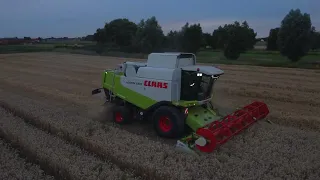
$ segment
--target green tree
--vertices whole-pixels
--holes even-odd
[[[227,39],[223,41],[224,43],[224,48],[223,46],[224,51],[224,55],[227,59],[234,60],[238,59],[240,57],[240,53],[246,49],[244,48],[248,45],[245,44],[245,38],[243,32],[240,28],[240,24],[237,22],[236,22],[233,24],[225,26],[225,30],[227,35]]]
[[[213,31],[212,36],[212,40],[211,45],[213,48],[214,49],[223,49],[225,47],[225,43],[228,38],[227,29],[227,25],[223,26],[225,27],[220,26],[215,30]]]
[[[249,49],[253,49],[254,46],[256,42],[255,39],[256,39],[256,35],[257,35],[252,28],[250,28],[248,23],[249,22],[245,21],[241,24],[240,30],[241,30],[244,37],[242,38],[246,40],[244,42],[243,40],[244,46],[244,50],[242,51],[245,51]]]
[[[133,22],[132,22],[127,19],[115,19],[105,25],[104,30],[105,30],[108,42],[110,42],[120,47],[129,46],[130,46],[137,30],[137,25]]]
[[[312,38],[311,38],[312,40],[311,45],[311,49],[314,50],[320,49],[320,32],[317,32],[315,28],[316,27],[312,27],[311,34]]]
[[[189,26],[189,24],[187,24],[182,28],[181,32],[182,38],[181,45],[182,51],[196,53],[198,52],[202,44],[202,29],[200,25],[201,24],[196,24]]]
[[[320,32],[315,32],[314,37],[314,41],[312,47],[313,50],[319,50],[320,48]]]
[[[203,40],[203,43],[202,47],[211,46],[212,42],[211,44],[212,38],[212,37],[210,33],[203,33],[203,38],[202,36]]]
[[[171,31],[167,34],[166,38],[165,47],[171,50],[177,51],[181,48],[178,47],[180,47],[179,36],[179,32],[175,31]]]
[[[248,23],[245,21],[240,24],[240,23],[236,21],[232,24],[226,24],[222,27],[223,26],[219,26],[218,29],[214,30],[212,34],[212,43],[213,48],[225,49],[224,50],[224,54],[227,59],[238,59],[241,53],[253,48],[253,47],[256,42],[256,34],[253,29],[249,27]]]
[[[275,29],[271,29],[269,33],[269,35],[267,41],[267,50],[275,51],[279,49],[278,48],[277,42],[279,30],[281,28],[273,28]]]
[[[296,9],[297,10],[291,10],[284,18],[281,23],[278,35],[278,46],[282,55],[287,57],[294,62],[299,60],[309,52],[311,45],[311,30],[312,25],[310,15],[306,13],[302,14],[300,10]]]
[[[83,36],[82,40],[87,41],[94,41],[94,35],[88,35],[84,37]]]
[[[95,41],[99,44],[103,44],[107,42],[107,38],[106,33],[104,28],[98,28],[94,34],[94,41]]]
[[[224,55],[227,59],[234,60],[238,59],[240,56],[241,52],[239,48],[236,44],[237,43],[230,43],[226,45],[224,49]]]
[[[149,53],[154,51],[158,51],[162,48],[164,40],[164,35],[162,29],[157,20],[154,16],[146,20],[142,19],[138,25],[137,30],[135,37],[133,41],[133,45],[136,51],[140,51],[145,53]]]
[[[245,20],[240,26],[240,23],[236,21],[232,24],[226,24],[222,27],[223,26],[219,26],[216,30],[213,31],[212,36],[212,45],[213,49],[225,49],[228,45],[228,48],[236,48],[239,50],[229,51],[227,52],[244,52],[249,49],[252,49],[254,45],[256,42],[256,34],[253,29],[249,27],[248,23]],[[230,43],[234,43],[236,45],[230,45]]]

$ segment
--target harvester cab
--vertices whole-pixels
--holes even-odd
[[[229,139],[258,120],[264,118],[269,112],[268,107],[262,102],[256,101],[233,113],[224,117],[220,117],[213,109],[211,103],[213,95],[213,88],[215,81],[225,72],[213,66],[204,66],[196,65],[196,56],[191,53],[150,53],[146,62],[126,62],[119,64],[116,69],[106,70],[102,73],[102,88],[97,89],[93,90],[92,94],[100,93],[103,88],[107,101],[114,104],[112,111],[113,113],[113,121],[119,124],[129,123],[136,119],[148,119],[152,121],[155,130],[159,136],[170,138],[175,138],[183,136],[187,126],[194,131],[191,135],[184,137],[177,142],[190,149],[197,149],[203,152],[211,152],[219,145],[223,144]]]

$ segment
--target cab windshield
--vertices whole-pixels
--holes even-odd
[[[193,71],[182,71],[181,84],[181,95],[180,100],[190,101],[194,100],[199,101],[205,100],[209,98],[210,98],[211,93],[213,84],[217,77]]]

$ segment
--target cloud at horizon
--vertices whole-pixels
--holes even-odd
[[[302,12],[311,14],[313,25],[320,32],[320,11],[316,8],[320,6],[320,0],[285,0],[281,1],[273,0],[263,0],[257,1],[251,0],[235,1],[227,0],[223,1],[209,0],[194,1],[188,0],[180,0],[172,1],[166,0],[160,1],[148,0],[123,0],[113,1],[97,0],[93,1],[85,0],[56,0],[52,1],[38,0],[12,0],[0,2],[0,21],[1,25],[0,32],[0,37],[21,37],[25,36],[38,37],[65,37],[63,36],[74,37],[83,36],[94,33],[97,28],[103,27],[104,23],[117,18],[126,18],[137,23],[142,19],[146,19],[152,16],[156,17],[165,33],[171,30],[179,30],[187,21],[189,24],[200,23],[204,32],[211,32],[219,26],[236,21],[242,21],[246,20],[249,24],[257,33],[259,37],[267,36],[270,29],[278,26],[285,15],[292,9],[300,8]]]

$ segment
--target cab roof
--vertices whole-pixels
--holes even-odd
[[[177,52],[166,52],[164,53],[151,53],[150,52],[149,57],[156,56],[174,56],[178,58],[189,58],[191,57],[196,58],[195,54],[191,53]]]
[[[213,66],[204,66],[198,65],[195,65],[191,66],[186,66],[182,67],[182,70],[189,71],[194,71],[194,72],[198,71],[205,74],[210,75],[220,75],[224,74],[224,71]]]

